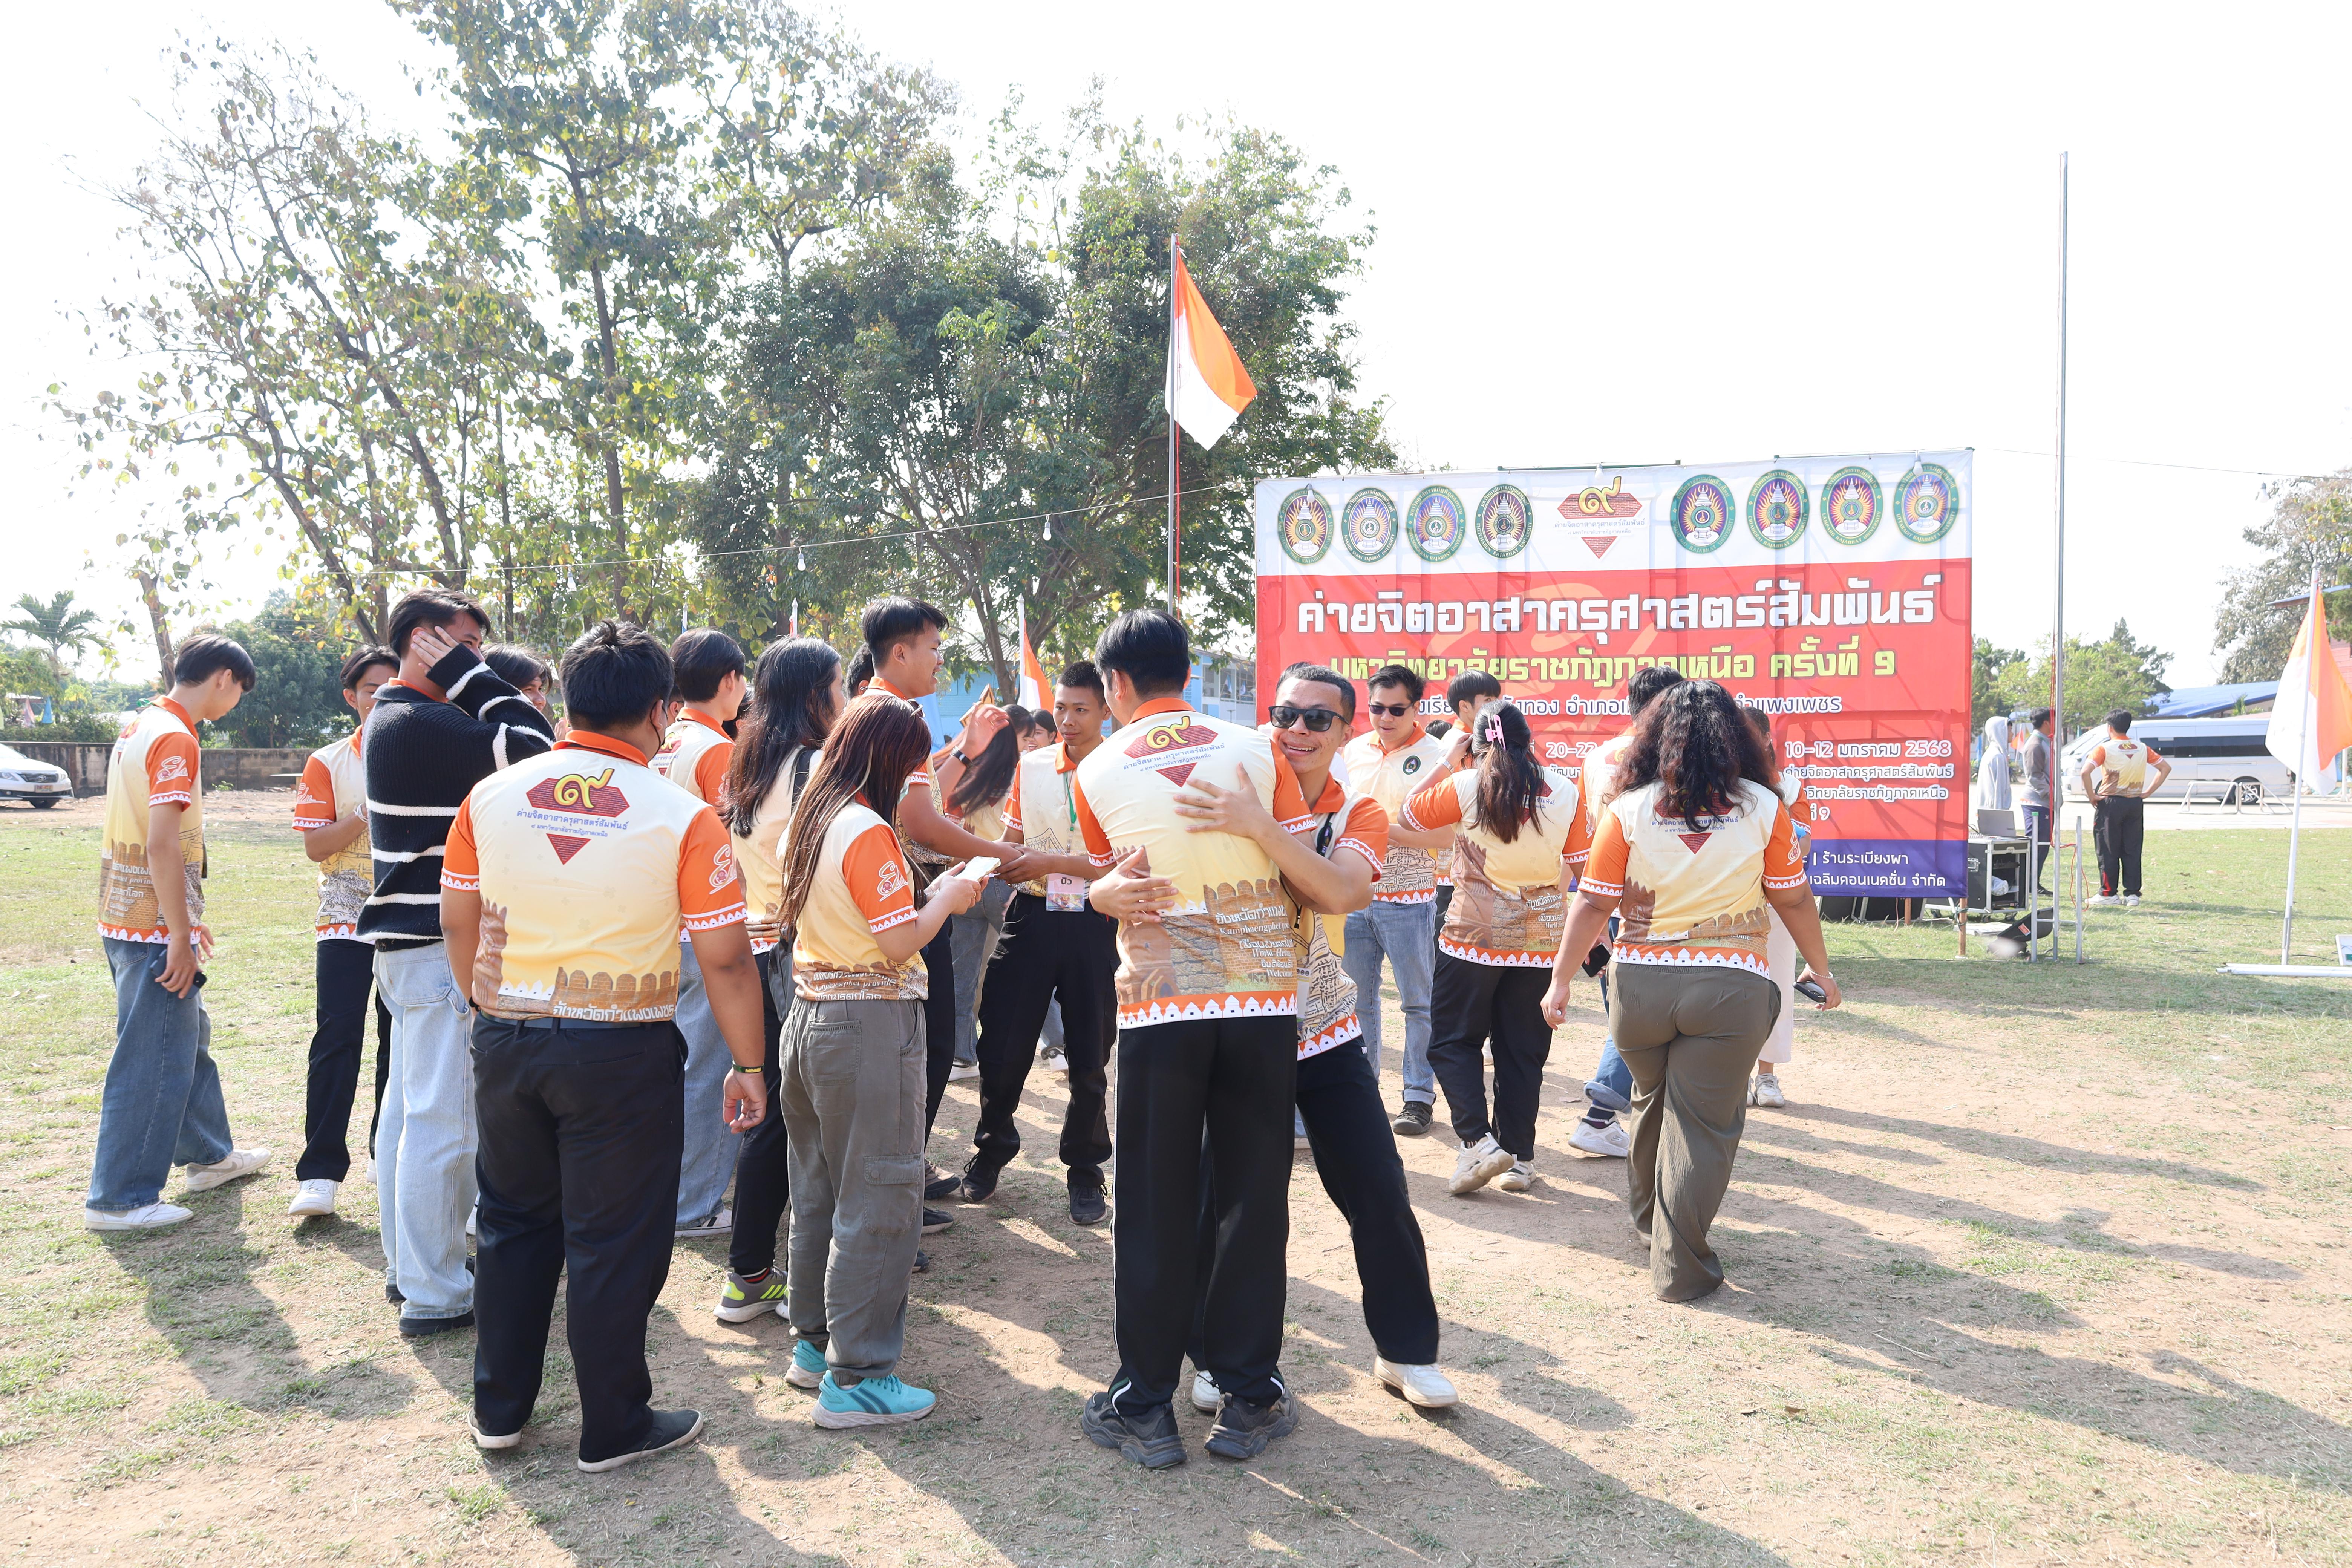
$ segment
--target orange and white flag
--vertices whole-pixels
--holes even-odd
[[[2266,731],[2266,750],[2294,772],[2300,786],[2314,788],[2335,757],[2352,745],[2352,689],[2329,644],[2320,576],[2315,568],[2305,616],[2282,676]]]
[[[1192,280],[1180,248],[1175,255],[1175,283],[1171,325],[1170,389],[1171,411],[1176,423],[1203,447],[1213,447],[1255,395],[1255,387],[1243,363]]]
[[[1022,610],[1020,631],[1020,669],[1016,684],[1016,702],[1034,712],[1049,712],[1051,704],[1050,693],[1041,664],[1032,646],[1026,625],[1025,602]]]

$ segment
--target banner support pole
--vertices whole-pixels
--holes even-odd
[[[2068,724],[2063,707],[2063,615],[2064,514],[2066,466],[2069,154],[2062,151],[2060,167],[2061,184],[2054,513],[2053,653],[2052,684],[2053,720],[2053,809],[2063,804],[2063,756]]]
[[[2280,963],[2285,965],[2291,963],[2290,952],[2299,850],[2300,813],[2305,781],[2303,765],[2311,745],[2309,728],[2315,700],[2307,694],[2299,718],[2297,753],[2298,767],[2293,780],[2294,795],[2289,858],[2283,920]]]
[[[1177,270],[1181,247],[1175,237],[1171,235],[1170,279],[1171,287],[1170,340],[1167,359],[1165,394],[1168,419],[1167,609],[1171,616],[1178,615],[1179,481],[1178,426],[1173,406],[1176,316],[1178,304]]]

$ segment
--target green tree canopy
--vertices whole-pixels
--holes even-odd
[[[0,629],[27,637],[44,649],[53,676],[61,680],[73,656],[98,641],[99,623],[94,612],[76,606],[71,590],[60,590],[45,602],[29,593],[18,595],[16,617],[0,625]]]
[[[2107,637],[2095,642],[2071,636],[2066,639],[2063,703],[2058,724],[2061,736],[2071,736],[2102,721],[2107,713],[2121,709],[2137,715],[2152,711],[2156,698],[2172,689],[2162,679],[2172,657],[2136,639],[2120,618]],[[1997,700],[1977,719],[1979,723],[1992,712],[2029,710],[2051,705],[2052,670],[2047,642],[2035,656],[2011,655],[1996,674],[1993,689]],[[1979,641],[1979,668],[1989,645]]]
[[[2305,607],[2301,604],[2280,606],[2275,602],[2306,593],[2315,566],[2322,574],[2324,587],[2352,581],[2352,469],[2322,478],[2305,477],[2272,487],[2274,508],[2270,518],[2244,531],[2243,538],[2264,552],[2261,563],[2231,575],[2217,614],[2214,651],[2226,653],[2221,679],[2232,683],[2277,679],[2286,662]],[[2326,602],[2331,637],[2340,640],[2352,637],[2352,595],[2337,595]]]

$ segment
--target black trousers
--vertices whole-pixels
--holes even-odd
[[[2137,896],[2141,893],[2144,828],[2144,799],[2135,796],[2104,796],[2096,802],[2095,811],[2095,841],[2103,896]]]
[[[1551,1032],[1541,1016],[1540,1003],[1552,977],[1549,967],[1493,965],[1463,960],[1441,952],[1436,958],[1431,1008],[1434,1028],[1429,1057],[1433,1072],[1444,1093],[1453,1126],[1465,1148],[1492,1133],[1499,1144],[1521,1160],[1533,1159],[1542,1074],[1551,1045]],[[1482,1047],[1492,1043],[1495,1088],[1493,1120],[1489,1121]]]
[[[1319,1179],[1327,1194],[1349,1224],[1364,1317],[1379,1356],[1403,1365],[1429,1364],[1437,1361],[1440,1331],[1423,1237],[1412,1211],[1395,1138],[1360,1039],[1317,1054],[1298,1063],[1295,1104],[1306,1126]],[[1208,1277],[1214,1255],[1213,1182],[1203,1186],[1196,1257],[1201,1278]],[[1196,1365],[1205,1365],[1200,1318],[1196,1315],[1192,1353]]]
[[[340,1183],[347,1179],[352,1162],[346,1135],[362,1063],[373,981],[374,949],[372,943],[331,937],[315,942],[315,1024],[308,1057],[305,1146],[294,1170],[297,1182],[322,1178]],[[391,1029],[390,1010],[379,995],[373,1002],[378,1035],[373,1094],[367,1146],[371,1154],[387,1081]]]
[[[1121,1364],[1110,1386],[1116,1408],[1133,1413],[1171,1402],[1198,1316],[1198,1357],[1225,1393],[1260,1405],[1276,1398],[1286,1287],[1293,1112],[1297,1066],[1295,1016],[1192,1020],[1120,1030],[1118,1041],[1118,1162],[1114,1187],[1114,1336]],[[1197,1246],[1202,1181],[1214,1182],[1213,1244],[1204,1279]]]
[[[583,1408],[579,1458],[592,1463],[634,1450],[649,1435],[651,1383],[646,1354],[646,1322],[670,1270],[678,1163],[682,1153],[684,1038],[672,1022],[600,1027],[526,1026],[477,1013],[471,1047],[479,1139],[475,1419],[485,1434],[509,1435],[530,1420],[539,1394],[558,1278],[567,1274],[567,1334]]]
[[[790,949],[757,954],[761,986],[764,1047],[762,1075],[770,1107],[762,1121],[740,1139],[735,1178],[734,1227],[730,1235],[729,1267],[739,1275],[754,1275],[773,1266],[782,1218],[789,1210],[790,1190],[788,1142],[778,1104],[779,1055],[782,1012],[789,1005]],[[780,986],[787,990],[783,1000],[777,995]]]
[[[928,974],[928,1001],[924,1004],[926,1048],[926,1137],[933,1125],[953,1066],[956,1030],[953,1002],[955,987],[950,921],[943,921],[936,937],[921,950]]]
[[[1072,1187],[1100,1189],[1112,1146],[1106,1111],[1108,1055],[1116,1038],[1116,921],[1090,910],[1055,911],[1038,896],[1016,890],[1007,907],[1003,939],[987,971],[979,1016],[980,1113],[974,1137],[974,1163],[1001,1167],[1017,1155],[1022,1144],[1015,1120],[1048,1009],[1058,998],[1064,1020],[1069,1097],[1058,1149]]]

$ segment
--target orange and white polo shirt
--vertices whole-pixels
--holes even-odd
[[[1058,742],[1023,754],[1016,765],[1013,785],[1003,808],[1003,830],[1022,832],[1024,844],[1048,855],[1066,856],[1087,854],[1078,830],[1075,789],[1076,761],[1069,757],[1066,743]],[[1018,884],[1021,889],[1039,898],[1048,895],[1046,882],[1041,878]]]
[[[683,710],[667,731],[661,748],[649,762],[653,770],[702,801],[715,806],[719,799],[735,742],[719,723],[700,711],[689,708]]]
[[[293,826],[305,833],[327,827],[364,806],[365,781],[361,732],[356,732],[310,753],[297,786],[293,809]],[[314,929],[317,940],[356,939],[359,912],[374,889],[370,835],[364,832],[319,865],[319,904]]]
[[[1612,953],[1617,963],[1733,966],[1769,977],[1769,914],[1765,893],[1809,885],[1787,806],[1773,789],[1742,779],[1738,808],[1723,816],[1699,818],[1696,830],[1685,817],[1660,818],[1654,810],[1661,785],[1651,784],[1620,795],[1605,811],[1580,887],[1597,897],[1617,897],[1620,924]]]
[[[1391,822],[1400,820],[1404,803],[1414,792],[1434,782],[1444,770],[1448,746],[1444,740],[1428,735],[1425,726],[1416,723],[1409,738],[1393,748],[1384,748],[1377,731],[1369,731],[1347,742],[1339,753],[1349,788],[1373,800]],[[1433,902],[1437,880],[1437,852],[1398,845],[1389,847],[1374,901],[1406,904]]]
[[[1192,833],[1171,804],[1179,788],[1196,773],[1223,787],[1253,788],[1286,831],[1296,831],[1312,820],[1293,772],[1265,736],[1250,728],[1209,718],[1172,695],[1143,703],[1129,722],[1079,763],[1072,791],[1080,837],[1092,863],[1104,871],[1140,847],[1145,870],[1173,881],[1178,903],[1157,921],[1121,921],[1118,940],[1122,961],[1117,977],[1119,1026],[1128,1028],[1194,1019],[1294,1016],[1298,958],[1290,905],[1274,861],[1250,839],[1224,833]]]
[[[1477,768],[1460,770],[1413,795],[1404,805],[1404,826],[1422,831],[1458,825],[1452,861],[1454,891],[1436,942],[1441,952],[1466,961],[1509,967],[1549,966],[1556,956],[1566,921],[1566,900],[1559,883],[1583,867],[1591,839],[1576,783],[1555,769],[1541,769],[1545,787],[1533,821],[1519,824],[1516,837],[1507,843],[1477,817]]]
[[[2147,785],[2148,770],[2160,757],[2151,747],[2127,737],[2110,734],[2093,747],[2086,759],[2100,797],[2114,795],[2138,795]]]
[[[164,944],[169,939],[149,869],[149,814],[155,804],[181,806],[178,832],[188,915],[192,924],[204,917],[202,880],[205,864],[198,741],[193,720],[183,707],[166,696],[137,713],[121,731],[110,756],[101,853],[99,925],[101,937]]]
[[[788,854],[786,839],[794,804],[791,792],[804,748],[793,747],[785,753],[775,779],[760,805],[750,834],[730,831],[746,904],[747,932],[756,953],[772,952],[781,943],[781,910],[783,889],[782,865]]]
[[[1304,941],[1298,969],[1298,1058],[1303,1060],[1361,1037],[1357,988],[1343,968],[1345,917],[1302,910],[1297,916]],[[1346,788],[1334,777],[1327,780],[1307,823],[1293,836],[1334,861],[1344,852],[1360,856],[1373,868],[1376,898],[1388,850],[1389,816],[1373,799]]]
[[[928,973],[919,951],[903,964],[892,964],[875,940],[876,933],[915,921],[914,884],[897,834],[860,795],[838,812],[827,828],[807,896],[797,920],[793,961],[796,995],[808,1000],[924,1000],[928,995]]]
[[[497,998],[483,1010],[510,1019],[550,1016],[615,1023],[652,1022],[672,1018],[677,1003],[679,930],[709,930],[741,921],[744,914],[731,844],[714,810],[655,773],[637,749],[604,734],[575,729],[550,752],[495,773],[475,785],[451,824],[443,861],[441,887],[481,893],[482,915],[473,977],[474,993]]]

